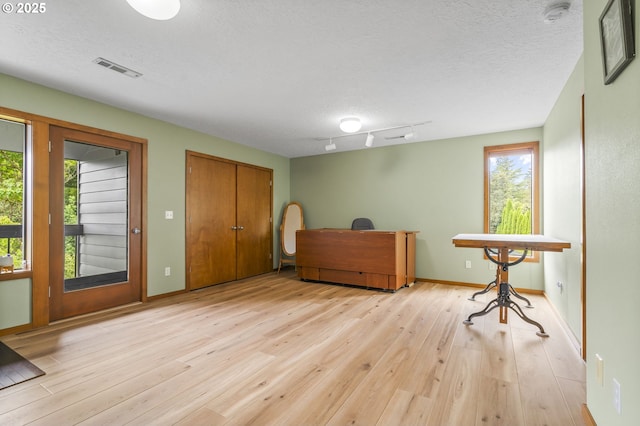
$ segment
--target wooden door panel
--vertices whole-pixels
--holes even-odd
[[[135,228],[142,229],[142,146],[138,143],[122,139],[60,127],[50,126],[51,149],[50,154],[50,212],[51,222],[49,239],[50,277],[50,302],[49,313],[51,321],[96,311],[141,300],[142,234],[129,232]],[[68,144],[77,144],[90,147],[94,153],[104,148],[118,156],[120,152],[125,152],[128,160],[120,161],[123,175],[124,199],[125,208],[119,213],[118,244],[100,244],[100,257],[90,251],[95,247],[90,244],[93,239],[102,235],[104,224],[112,221],[103,215],[93,216],[84,209],[91,206],[100,212],[103,205],[85,197],[81,189],[88,184],[92,193],[96,194],[96,188],[83,181],[79,170],[78,211],[83,228],[76,255],[76,275],[65,280],[65,231],[64,174],[65,148]],[[116,266],[105,265],[97,271],[91,269],[93,260],[103,261],[113,254],[115,245],[125,247],[117,253],[125,252],[124,259],[119,259]],[[104,176],[95,177],[103,186],[98,192],[111,191],[114,180]],[[83,167],[100,164],[100,160],[89,157],[83,159]]]
[[[238,165],[237,170],[237,225],[243,228],[237,232],[237,274],[239,279],[268,272],[273,269],[272,252],[272,223],[271,219],[272,205],[272,172],[267,169]]]
[[[232,229],[236,223],[235,213],[236,199],[236,164],[190,154],[187,158],[188,173],[186,198],[187,208],[187,284],[191,290],[236,279],[236,231]]]

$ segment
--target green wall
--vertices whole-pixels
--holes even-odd
[[[545,292],[569,327],[577,343],[582,341],[582,298],[581,265],[582,241],[582,206],[581,159],[582,155],[581,124],[581,99],[584,92],[584,61],[581,57],[545,123],[544,130],[544,164],[542,170],[544,201],[543,217],[545,234],[571,242],[572,248],[561,253],[546,253],[544,267]]]
[[[598,425],[640,425],[640,364],[638,360],[640,352],[640,332],[638,328],[638,312],[640,304],[640,263],[638,257],[640,198],[640,59],[636,58],[611,85],[604,86],[599,34],[599,18],[608,0],[584,1],[584,56],[586,133],[585,137],[587,282],[587,404]],[[621,385],[622,414],[618,414],[614,409],[612,383],[614,377]],[[604,358],[604,386],[596,382],[594,358],[596,353]],[[636,52],[639,48],[640,14],[636,8],[634,22]]]
[[[274,266],[277,266],[278,229],[282,208],[289,200],[289,159],[220,139],[106,105],[0,74],[0,106],[148,139],[148,227],[146,231],[148,240],[148,296],[185,289],[185,150],[191,150],[273,169],[274,241]],[[30,304],[18,297],[20,309],[11,308],[24,324],[24,312],[30,313]],[[18,293],[30,292],[30,283],[26,280],[20,280]],[[0,301],[0,310],[4,311],[14,298],[3,297]],[[16,325],[14,319],[0,320],[0,328]],[[164,210],[174,210],[174,220],[164,219]],[[172,276],[164,277],[164,266],[171,266]],[[0,287],[8,286],[7,281],[2,281]]]
[[[418,278],[486,284],[494,279],[495,266],[483,258],[483,252],[478,249],[454,248],[450,238],[459,233],[483,233],[483,211],[484,146],[523,142],[540,141],[542,137],[542,128],[524,130],[436,141],[422,142],[292,159],[291,164],[291,198],[302,203],[307,228],[339,227],[348,229],[353,218],[363,216],[371,218],[377,229],[403,229],[420,231],[417,237],[416,270]],[[519,288],[543,289],[543,271],[541,263],[523,263],[509,272],[512,283]],[[465,269],[465,260],[471,260],[472,269]]]
[[[16,279],[18,280],[0,281],[0,329],[9,328],[26,324],[31,323],[31,283],[30,279]]]

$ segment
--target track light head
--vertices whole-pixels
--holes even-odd
[[[332,151],[337,149],[336,144],[332,142],[332,139],[330,139],[329,144],[328,143],[325,147],[325,151]]]
[[[365,143],[365,147],[369,148],[373,146],[374,135],[370,133],[368,133],[367,136]]]

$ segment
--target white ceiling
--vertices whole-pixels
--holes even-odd
[[[362,119],[364,131],[431,121],[415,129],[415,142],[542,126],[582,52],[582,0],[573,0],[568,15],[552,24],[543,23],[543,12],[549,0],[183,0],[179,15],[170,21],[154,21],[136,13],[125,0],[50,0],[44,14],[0,14],[0,72],[287,157],[297,157],[324,153],[325,137],[344,135],[338,128],[340,118],[354,114]],[[93,63],[100,56],[144,74],[139,78],[130,78]],[[364,148],[364,135],[336,139],[337,152]],[[384,138],[402,134],[406,129],[377,133],[374,146],[407,142]]]

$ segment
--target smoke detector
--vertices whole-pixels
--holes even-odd
[[[571,1],[558,1],[550,3],[545,9],[543,15],[545,23],[553,23],[558,20],[565,16],[569,11],[571,5]]]

